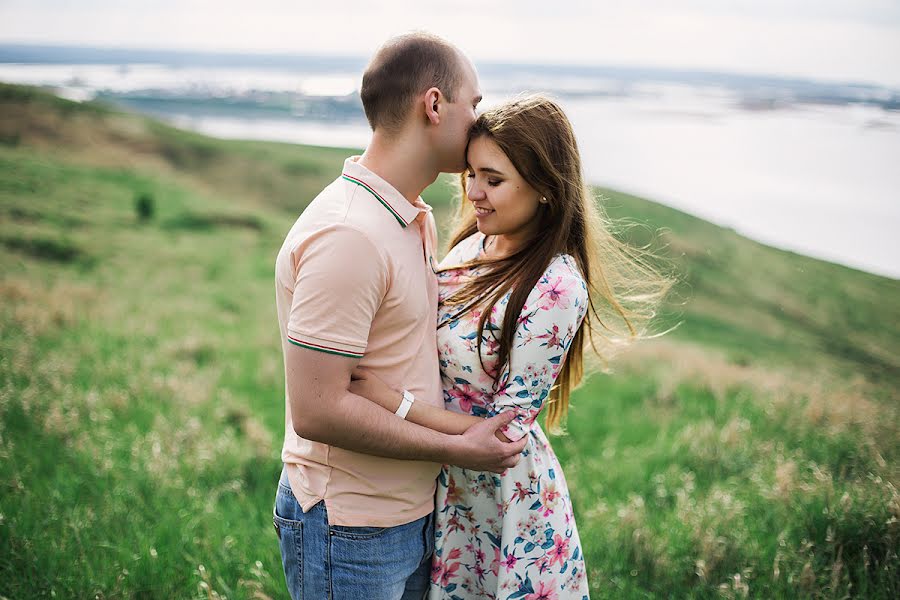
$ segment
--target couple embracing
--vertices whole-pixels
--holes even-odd
[[[617,296],[614,276],[630,255],[604,229],[582,178],[580,159],[571,125],[557,104],[540,96],[525,97],[477,115],[481,92],[472,61],[447,41],[422,32],[393,38],[378,50],[364,73],[360,96],[374,135],[364,154],[346,159],[342,173],[309,204],[288,233],[276,260],[276,300],[286,375],[286,429],[274,513],[287,586],[293,599],[583,599],[589,596],[584,557],[562,468],[536,418],[545,409],[547,425],[554,428],[565,414],[571,389],[581,380],[583,350],[599,320],[599,303],[630,329],[631,306]],[[462,197],[458,222],[447,257],[438,261],[435,219],[419,194],[443,172],[462,173]],[[638,265],[634,274],[654,275]]]

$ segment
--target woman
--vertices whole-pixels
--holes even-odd
[[[438,479],[431,598],[556,599],[589,597],[585,565],[567,486],[559,463],[536,418],[546,405],[546,426],[556,430],[567,410],[570,390],[581,381],[584,344],[596,324],[609,342],[638,336],[637,323],[648,319],[669,283],[605,230],[582,179],[580,159],[571,125],[558,105],[545,98],[532,95],[481,114],[470,133],[459,224],[450,251],[438,270],[439,287],[438,343],[446,411],[413,401],[406,419],[448,433],[461,433],[480,419],[511,410],[517,417],[496,434],[505,441],[529,437],[519,464],[499,475],[444,465]],[[350,389],[396,412],[401,407],[401,394],[360,370]]]

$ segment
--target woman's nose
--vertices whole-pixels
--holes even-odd
[[[483,199],[485,196],[482,186],[475,182],[469,184],[467,192],[469,199],[474,200]]]

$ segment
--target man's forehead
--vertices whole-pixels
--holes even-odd
[[[464,80],[472,86],[470,87],[480,95],[479,84],[479,79],[477,71],[474,65],[470,59],[462,54],[460,60],[462,64],[462,69]]]

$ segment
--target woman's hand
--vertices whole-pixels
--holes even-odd
[[[375,403],[392,412],[396,412],[400,405],[402,400],[402,391],[395,390],[382,380],[370,371],[357,367],[351,374],[351,380],[348,390],[352,393],[365,398]]]

